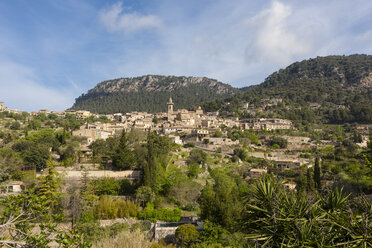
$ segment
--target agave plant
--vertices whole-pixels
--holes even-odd
[[[283,181],[277,179],[271,176],[266,176],[257,181],[253,187],[251,193],[246,196],[246,213],[244,226],[246,227],[247,237],[252,240],[260,244],[260,247],[313,247],[316,242],[316,236],[314,231],[318,218],[324,217],[319,206],[319,200],[315,199],[308,199],[306,194],[302,192],[298,194],[292,191],[288,192],[283,186]]]
[[[365,197],[361,197],[357,199],[353,209],[349,208],[347,211],[337,212],[332,212],[328,214],[330,224],[333,225],[334,241],[334,246],[343,247],[372,247],[372,205]]]
[[[286,190],[283,186],[283,181],[270,176],[265,176],[260,179],[252,186],[251,191],[245,197],[245,211],[243,219],[243,231],[256,247],[372,247],[372,207],[370,202],[364,198],[358,198],[354,204],[351,200],[351,196],[336,188],[329,191],[327,195],[323,197],[318,193],[310,195],[305,192],[297,192]]]
[[[336,212],[338,212],[346,209],[347,208],[346,204],[350,196],[350,194],[345,194],[342,187],[340,190],[336,187],[331,190],[328,191],[328,195],[326,198],[322,198],[320,195],[322,208],[326,211],[331,213]]]

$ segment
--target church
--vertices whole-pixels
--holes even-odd
[[[202,120],[202,119],[204,115],[203,111],[199,105],[198,109],[195,111],[190,111],[185,109],[181,109],[176,111],[174,110],[174,106],[173,99],[170,97],[167,103],[167,118],[171,125],[182,125],[186,126],[195,127],[201,126]]]

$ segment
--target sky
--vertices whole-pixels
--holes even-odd
[[[1,0],[0,5],[0,99],[8,108],[29,111],[36,111],[40,109],[63,110],[72,106],[75,99],[102,81],[122,77],[133,77],[151,74],[185,76],[207,76],[238,88],[261,83],[270,74],[295,62],[319,56],[361,54],[372,54],[372,0],[316,0],[310,1],[288,0],[131,0]]]

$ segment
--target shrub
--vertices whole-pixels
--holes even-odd
[[[213,135],[213,137],[222,137],[222,135],[223,135],[221,131],[217,130]]]
[[[197,231],[195,226],[192,224],[185,224],[178,227],[175,234],[178,245],[179,244],[182,246],[189,246],[192,242],[196,241],[199,236],[199,232]]]
[[[141,206],[145,206],[145,204],[153,202],[155,198],[155,194],[152,189],[151,187],[146,186],[142,186],[138,188],[136,192],[136,197],[139,202],[141,202]]]
[[[240,157],[239,158],[243,161],[247,161],[247,160],[249,157],[249,155],[247,151],[241,148],[236,148],[238,149],[234,149],[234,156]]]
[[[96,217],[93,213],[89,212],[82,212],[81,215],[80,222],[85,223],[94,223],[92,222],[96,221]]]
[[[10,129],[13,130],[20,130],[21,126],[21,125],[18,121],[14,121],[10,126]]]
[[[135,194],[136,186],[136,185],[131,183],[128,179],[122,179],[124,180],[119,180],[120,189],[119,190],[119,195],[131,195]]]
[[[181,215],[182,211],[180,209],[176,208],[172,210],[171,209],[163,208],[156,210],[154,209],[154,205],[150,203],[148,203],[144,210],[138,213],[138,217],[139,219],[148,220],[152,222],[156,222],[157,220],[161,220],[169,222],[177,222],[181,219]]]
[[[183,148],[195,147],[195,143],[193,142],[189,142],[183,145],[185,147]]]
[[[120,189],[120,185],[118,181],[116,179],[112,178],[103,178],[101,179],[96,179],[92,180],[91,184],[93,187],[94,193],[99,196],[104,195],[118,195],[119,189]]]
[[[113,197],[109,196],[103,196],[99,201],[96,208],[96,213],[98,218],[101,219],[108,219],[121,218],[136,217],[138,212],[139,206],[133,202],[128,200],[120,199],[114,199]]]
[[[188,171],[187,173],[188,177],[193,178],[197,178],[199,173],[200,165],[198,164],[193,163],[188,166]]]
[[[285,138],[279,137],[272,137],[272,138],[269,142],[269,146],[281,148],[286,148],[288,144],[288,142]]]
[[[193,164],[191,163],[199,164],[203,164],[205,163],[207,158],[207,154],[203,151],[199,149],[193,149],[190,153],[190,155],[186,162],[188,163],[186,164]]]

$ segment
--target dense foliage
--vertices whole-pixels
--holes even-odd
[[[172,210],[171,209],[163,208],[157,210],[155,209],[154,208],[153,204],[147,204],[147,206],[142,211],[138,213],[138,217],[139,219],[148,220],[155,222],[158,220],[160,220],[168,222],[176,222],[180,220],[181,218],[181,210],[176,208]]]
[[[182,246],[180,247],[188,246],[199,237],[199,233],[196,229],[196,227],[192,224],[185,224],[178,227],[175,234],[177,241],[178,244]]]
[[[287,189],[284,185],[284,181],[268,175],[253,182],[247,190],[234,200],[235,191],[230,191],[230,185],[221,184],[221,190],[216,189],[212,191],[203,193],[201,197],[202,216],[206,221],[206,227],[202,232],[197,244],[192,247],[206,247],[233,246],[238,239],[238,247],[368,247],[372,245],[372,225],[370,221],[372,214],[372,205],[365,197],[352,197],[337,188],[330,189],[321,193],[302,191],[295,192]],[[228,201],[219,201],[219,194],[232,194]],[[227,202],[231,204],[227,210],[222,208]],[[205,205],[213,200],[213,204]],[[217,210],[222,207],[221,211]]]

